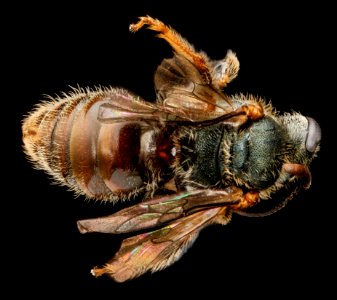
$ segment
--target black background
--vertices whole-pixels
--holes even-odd
[[[2,247],[6,251],[3,274],[17,286],[10,292],[48,298],[52,295],[65,296],[70,295],[78,298],[101,297],[122,298],[141,297],[158,298],[171,295],[175,297],[199,295],[202,291],[226,299],[245,295],[273,297],[273,295],[291,296],[318,293],[322,296],[329,292],[335,273],[336,261],[332,244],[335,238],[333,177],[335,161],[332,143],[335,133],[332,104],[336,95],[330,91],[334,80],[331,43],[335,37],[332,28],[331,8],[323,5],[296,7],[283,4],[261,5],[228,4],[224,0],[218,8],[218,1],[206,1],[202,4],[184,3],[184,9],[178,3],[138,1],[136,5],[125,1],[121,3],[70,6],[50,3],[42,5],[25,4],[5,10],[11,20],[3,23],[3,85],[2,115],[6,121],[2,122],[3,150],[10,152],[3,157],[3,170],[6,180],[3,184],[2,230],[6,238]],[[76,229],[76,220],[107,214],[114,210],[112,205],[76,198],[63,187],[52,185],[50,179],[41,171],[34,170],[22,152],[20,121],[45,94],[51,95],[70,90],[70,86],[123,86],[146,99],[154,100],[153,73],[162,59],[171,56],[171,48],[163,41],[155,38],[153,33],[145,30],[135,34],[128,33],[129,24],[137,21],[137,17],[146,13],[172,26],[198,49],[202,49],[213,59],[221,59],[229,48],[236,52],[241,64],[239,76],[227,89],[228,93],[251,93],[272,101],[280,112],[294,110],[314,118],[321,124],[323,135],[321,151],[312,166],[313,181],[310,189],[299,196],[282,211],[272,216],[259,219],[235,216],[228,226],[214,226],[203,230],[193,247],[174,265],[160,272],[145,275],[132,281],[121,284],[104,277],[96,279],[88,272],[93,266],[102,264],[112,257],[119,247],[122,237],[99,234],[81,235]]]

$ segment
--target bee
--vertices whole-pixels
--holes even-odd
[[[173,29],[157,19],[146,16],[130,26],[130,32],[136,32],[144,26],[154,31],[173,48],[173,57],[162,61],[155,73],[156,103],[148,102],[122,88],[73,89],[71,92],[42,103],[25,118],[22,126],[24,151],[37,168],[44,170],[53,177],[55,181],[86,197],[115,203],[119,201],[133,200],[130,205],[112,215],[77,221],[80,233],[98,232],[116,234],[135,232],[133,236],[124,240],[115,256],[103,266],[93,268],[91,272],[96,277],[106,274],[120,283],[137,277],[148,271],[154,272],[163,269],[177,261],[193,243],[202,229],[212,224],[228,224],[233,213],[249,216],[265,216],[275,212],[281,208],[300,191],[310,187],[311,177],[309,166],[319,150],[321,131],[317,122],[312,118],[296,113],[279,114],[270,103],[250,95],[228,95],[222,91],[238,74],[239,62],[235,53],[230,50],[222,60],[212,60],[203,52],[199,52]]]

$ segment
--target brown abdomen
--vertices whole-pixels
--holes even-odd
[[[155,130],[150,128],[146,122],[139,121],[131,121],[127,118],[120,118],[116,121],[103,122],[99,118],[100,109],[105,106],[110,106],[117,102],[135,106],[142,104],[135,99],[122,102],[121,97],[132,97],[125,91],[111,89],[106,91],[75,93],[65,98],[42,104],[23,121],[23,138],[25,151],[38,168],[46,171],[50,174],[59,182],[67,185],[78,193],[84,194],[91,198],[116,201],[116,200],[133,196],[146,188],[145,182],[149,182],[147,172],[144,172],[144,162],[153,154],[148,146],[149,142],[144,140],[153,138]],[[117,107],[116,116],[120,113]]]

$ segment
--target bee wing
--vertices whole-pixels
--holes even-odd
[[[178,121],[194,121],[208,119],[212,117],[212,114],[206,114],[204,102],[197,99],[195,95],[187,93],[178,89],[172,89],[171,92],[176,95],[167,99],[170,101],[174,98],[184,103],[185,106],[191,106],[190,108],[179,109],[173,106],[173,103],[153,103],[144,101],[139,97],[128,91],[123,89],[112,89],[104,91],[102,100],[98,103],[97,118],[100,123],[112,123],[130,121],[161,122]],[[196,107],[194,110],[192,106],[193,100]],[[218,116],[220,112],[217,112],[214,117]],[[199,107],[201,102],[203,107]]]
[[[101,268],[94,268],[92,272],[94,276],[99,276],[103,274],[107,274],[115,280],[121,282],[137,277],[149,270],[153,272],[163,269],[177,261],[193,243],[197,237],[201,229],[213,223],[220,223],[225,224],[230,221],[230,211],[225,207],[217,207],[201,211],[177,220],[162,228],[155,231],[140,234],[136,236],[124,240],[119,250],[111,261]]]
[[[103,92],[103,100],[98,103],[99,106],[97,112],[98,116],[97,119],[102,123],[110,123],[130,121],[134,121],[165,120],[169,119],[169,114],[161,109],[161,107],[155,104],[148,102],[144,101],[134,94],[124,89],[109,89]]]
[[[192,62],[179,54],[175,54],[173,58],[169,59],[165,59],[157,69],[155,75],[155,86],[157,93],[157,102],[164,106],[166,110],[185,119],[193,121],[198,121],[207,120],[233,111],[231,100],[229,97],[222,93],[211,84],[211,79],[205,77]]]
[[[218,117],[227,116],[231,118],[234,111],[230,98],[214,87],[196,67],[194,64],[179,54],[175,54],[173,58],[164,60],[155,73],[155,85],[157,92],[157,103],[152,103],[144,101],[139,97],[128,91],[123,89],[108,89],[103,91],[102,100],[98,104],[98,120],[102,123],[111,123],[128,121],[165,122],[176,121],[174,122],[187,121],[194,122],[215,119]]]
[[[98,218],[77,221],[78,227],[81,233],[96,232],[117,234],[142,230],[156,227],[161,225],[194,213],[197,211],[208,209],[210,207],[221,206],[225,206],[237,204],[242,197],[242,190],[234,186],[221,190],[198,190],[187,192],[183,192],[162,197],[155,198],[148,201],[137,204],[119,211],[109,216]]]

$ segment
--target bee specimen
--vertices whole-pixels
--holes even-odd
[[[297,113],[279,115],[271,105],[256,97],[241,95],[227,95],[221,91],[238,75],[239,62],[233,51],[228,51],[224,59],[216,61],[210,60],[204,52],[199,52],[175,31],[158,20],[148,16],[139,18],[139,22],[130,26],[130,31],[135,32],[144,26],[159,33],[159,37],[167,41],[175,51],[172,59],[164,59],[155,72],[156,103],[146,102],[130,92],[121,88],[75,89],[69,93],[41,104],[24,120],[22,128],[25,152],[37,168],[45,170],[59,183],[68,186],[77,194],[83,194],[87,197],[112,202],[130,200],[136,203],[109,216],[77,221],[80,233],[99,232],[115,234],[119,233],[136,232],[134,236],[125,239],[113,259],[102,267],[96,267],[91,271],[94,276],[105,274],[120,282],[134,278],[148,271],[155,271],[165,268],[179,259],[187,248],[191,246],[201,229],[211,224],[227,224],[231,219],[232,212],[244,215],[262,216],[270,214],[281,208],[301,190],[309,188],[311,181],[311,174],[308,167],[319,149],[321,130],[316,120]],[[263,204],[274,203],[266,210]],[[273,202],[274,197],[282,200]]]

